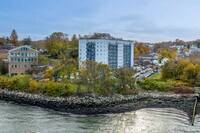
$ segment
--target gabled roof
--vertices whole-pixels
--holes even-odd
[[[23,47],[33,50],[38,53],[38,51],[26,45],[22,45],[24,46],[20,46],[10,50],[9,49],[9,53],[15,50],[22,48],[25,48]]]

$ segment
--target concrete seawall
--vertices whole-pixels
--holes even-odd
[[[80,97],[73,96],[69,97],[51,97],[38,94],[32,94],[24,92],[13,91],[5,90],[0,90],[0,100],[11,101],[20,104],[24,104],[46,108],[52,109],[58,111],[59,111],[76,114],[96,114],[115,113],[119,113],[123,112],[132,111],[144,108],[175,108],[181,110],[182,110],[187,113],[189,117],[193,115],[192,114],[195,98],[198,96],[196,94],[188,95],[163,94],[161,93],[144,93],[136,95],[127,96],[117,95],[107,97],[105,96],[98,96],[94,97],[90,96]],[[200,106],[198,102],[196,113],[200,113]]]

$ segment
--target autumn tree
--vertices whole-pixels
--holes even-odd
[[[182,45],[185,45],[186,44],[183,40],[177,39],[176,39],[174,43],[176,45],[180,45],[178,46]]]
[[[160,61],[165,58],[170,58],[168,59],[174,60],[177,56],[177,49],[175,48],[161,48],[158,50],[159,60]]]
[[[193,64],[189,64],[184,70],[183,76],[184,80],[189,82],[191,84],[189,85],[194,85],[196,80],[197,74],[198,74],[196,68],[197,67]]]
[[[16,46],[18,45],[18,35],[16,31],[14,30],[13,29],[10,37],[10,39],[12,44]]]
[[[114,69],[112,73],[113,73],[113,75],[117,81],[117,86],[118,84],[117,88],[120,90],[118,91],[123,91],[127,89],[134,89],[135,80],[133,76],[135,75],[135,70],[131,68],[117,68],[115,69]]]
[[[87,35],[86,35],[80,39],[119,39],[112,36],[108,33],[93,33],[95,34]]]
[[[200,73],[199,71],[196,77],[196,83],[195,84],[200,87]]]
[[[191,54],[190,54],[189,58],[192,63],[195,64],[199,64],[200,66],[200,52],[195,53]]]
[[[47,69],[46,69],[44,77],[47,78],[51,78],[49,79],[53,78],[54,74],[54,73],[53,69],[49,69],[51,68]]]
[[[77,59],[78,57],[78,39],[76,35],[74,34],[71,39],[70,43],[69,44],[70,46],[68,50],[69,54],[70,57],[73,58]]]
[[[50,64],[49,58],[45,55],[39,54],[38,57],[38,62],[39,64],[37,65],[42,66],[46,66]]]
[[[166,62],[162,68],[161,73],[162,71],[162,78],[165,79],[170,79],[179,80],[188,83],[192,86],[197,85],[199,85],[200,73],[199,75],[200,69],[200,65],[196,64],[194,64],[189,60],[181,58],[180,58],[175,61],[170,61]]]
[[[109,94],[113,92],[113,82],[114,84],[113,80],[114,81],[111,77],[112,77],[111,74],[111,70],[109,66],[104,64],[98,64],[97,68],[98,70],[98,78],[97,82],[98,88],[100,88],[103,92],[105,94]]]
[[[190,64],[192,63],[188,60],[181,58],[180,57],[177,61],[173,61],[171,60],[167,62],[166,62],[162,68],[161,73],[162,71],[162,78],[167,79],[174,79],[183,80],[183,75],[186,67]]]
[[[55,73],[58,77],[58,75],[61,76],[66,77],[68,81],[69,82],[71,78],[72,74],[74,78],[76,78],[76,74],[78,70],[77,69],[77,64],[78,64],[76,60],[71,58],[72,59],[68,59],[64,58],[63,59],[60,64],[60,65],[55,66]]]
[[[154,52],[157,53],[159,49],[166,49],[171,48],[169,47],[173,45],[173,42],[169,41],[171,42],[164,42],[156,43],[154,46]]]
[[[88,92],[90,92],[95,88],[97,80],[98,75],[98,71],[97,67],[98,63],[91,61],[87,61],[82,63],[82,69],[81,67],[79,78],[83,81],[85,81],[84,85],[85,84],[87,86]]]
[[[196,81],[195,85],[199,87],[200,87],[200,64],[196,64],[196,73],[197,71]]]
[[[60,58],[61,56],[61,54],[65,54],[67,52],[65,52],[67,48],[67,46],[62,42],[56,42],[56,43],[50,46],[49,49],[49,55],[50,53],[51,57],[56,58]]]
[[[175,78],[177,74],[176,70],[176,66],[174,62],[170,61],[167,61],[162,68],[161,73],[162,71],[162,78],[165,79],[175,79]]]
[[[140,54],[138,48],[139,47],[134,47],[134,57],[135,59],[139,59]]]
[[[66,50],[69,46],[69,42],[68,35],[61,32],[54,32],[54,33],[50,35],[50,36],[46,38],[46,42],[48,50],[49,50],[49,55],[50,53],[51,57],[55,58],[59,58],[59,56],[61,53],[64,54]]]
[[[90,92],[94,90],[95,89],[100,89],[104,94],[112,92],[112,86],[111,71],[109,66],[107,65],[106,65],[92,61],[87,61],[82,63],[82,68],[80,70],[79,76],[79,80],[83,81],[85,82],[81,82],[88,88],[88,92]]]
[[[149,46],[144,43],[142,43],[136,42],[134,45],[134,55],[135,59],[140,59],[138,58],[142,55],[149,55],[150,54],[150,50]]]
[[[177,63],[176,61],[177,65],[177,69],[176,67],[177,75],[176,79],[183,80],[183,77],[182,76],[184,72],[184,70],[191,62],[189,60],[181,58],[178,58]]]

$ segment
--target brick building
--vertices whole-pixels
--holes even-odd
[[[35,69],[33,68],[38,67],[38,51],[28,46],[19,46],[21,47],[17,47],[11,50],[9,50],[8,55],[8,68],[9,74],[10,76],[19,75],[24,75],[27,71],[28,70]]]

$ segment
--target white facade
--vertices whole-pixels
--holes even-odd
[[[134,43],[131,41],[114,40],[102,39],[81,39],[83,40],[79,40],[79,67],[81,66],[81,62],[83,62],[87,60],[93,60],[99,63],[106,64],[110,65],[110,66],[119,68],[120,67],[125,67],[125,65],[131,67],[134,65]],[[130,65],[129,63],[130,61]]]

